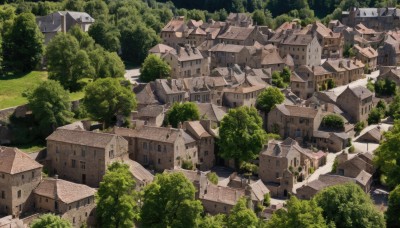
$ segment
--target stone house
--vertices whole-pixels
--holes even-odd
[[[226,88],[222,91],[224,92],[223,96],[223,100],[222,104],[226,107],[233,108],[242,106],[255,107],[257,97],[266,87],[265,85],[259,84],[253,85],[245,83],[235,87]]]
[[[95,196],[96,190],[83,184],[78,184],[60,179],[56,178],[49,178],[43,179],[33,192],[34,198],[34,203],[36,211],[43,213],[53,213],[70,222],[75,227],[80,227],[87,224],[89,217],[95,218],[93,212],[96,205],[95,202]]]
[[[163,172],[168,173],[182,173],[186,178],[192,182],[196,190],[195,197],[197,199],[203,194],[205,189],[209,183],[207,176],[209,172],[205,172],[193,170],[188,170],[180,168],[174,168],[176,169],[166,170]]]
[[[367,47],[363,48],[358,45],[354,45],[353,47],[353,51],[354,49],[356,53],[356,58],[362,62],[368,69],[369,70],[365,73],[369,73],[377,70],[377,64],[378,52],[374,49],[371,47]]]
[[[333,32],[332,30],[328,28],[323,24],[319,22],[313,22],[315,23],[309,25],[304,29],[306,34],[315,34],[322,48],[322,58],[342,58],[343,52],[344,40],[342,34]]]
[[[353,122],[367,121],[368,116],[373,107],[373,95],[366,87],[358,86],[353,88],[347,87],[337,98],[336,102],[339,107],[348,114]]]
[[[341,132],[334,132],[318,131],[314,131],[313,136],[311,142],[313,145],[320,149],[325,150],[332,152],[338,152],[344,149],[349,146],[349,141],[350,137],[347,133]]]
[[[32,192],[38,185],[42,179],[41,175],[42,169],[42,165],[38,163],[23,152],[16,148],[6,147],[0,146],[0,214],[11,215],[17,217],[33,208],[32,196]]]
[[[400,20],[398,16],[400,13],[399,9],[395,8],[385,7],[387,8],[364,8],[352,7],[347,11],[342,11],[342,23],[347,26],[352,27],[360,23],[362,23],[371,28],[382,31],[390,30],[400,26]]]
[[[253,20],[251,16],[251,15],[244,13],[230,13],[226,19],[227,24],[231,25],[232,26],[245,27],[249,27],[253,25]]]
[[[396,83],[397,86],[400,86],[400,70],[396,69],[390,69],[390,70],[384,73],[381,73],[377,78],[377,80],[385,80],[387,79],[392,81]]]
[[[183,123],[183,128],[185,132],[189,134],[192,138],[196,140],[197,151],[198,161],[198,169],[203,170],[210,170],[215,164],[215,158],[214,149],[216,133],[212,130],[211,121],[207,120],[201,120],[199,121],[187,121]]]
[[[317,66],[321,64],[321,54],[322,50],[321,46],[318,41],[317,37],[309,34],[292,34],[283,39],[279,45],[279,51],[281,58],[289,54],[292,56],[294,63],[295,67],[298,67],[302,65]]]
[[[338,162],[336,172],[337,176],[338,175],[354,178],[356,178],[360,173],[360,172],[364,171],[372,175],[375,171],[375,168],[373,162],[373,157],[372,153],[367,152],[363,153],[353,154],[349,154],[346,152],[342,152],[341,154],[337,156]]]
[[[231,67],[236,64],[241,65],[245,64],[246,62],[242,55],[241,54],[245,46],[233,44],[218,43],[209,50],[211,59],[210,65],[210,69],[213,69],[217,67]]]
[[[277,71],[282,71],[285,66],[285,61],[281,57],[277,48],[271,44],[267,44],[269,45],[264,46],[261,51],[260,62],[261,68],[266,69],[270,68],[272,72]]]
[[[362,135],[358,137],[357,142],[370,143],[374,143],[379,144],[383,138],[383,134],[379,126],[378,126],[366,132]]]
[[[104,133],[99,133],[88,131],[58,129],[46,138],[47,142],[47,153],[46,162],[50,175],[57,174],[62,178],[71,181],[88,185],[92,187],[98,187],[107,169],[107,166],[114,162],[121,162],[128,159],[128,142],[123,138],[117,135]]]
[[[184,135],[181,129],[148,126],[144,125],[136,128],[137,129],[119,128],[114,128],[113,133],[123,137],[128,141],[130,158],[135,161],[144,166],[157,171],[162,171],[166,169],[172,169],[175,167],[180,167],[183,161],[190,161],[194,164],[198,163],[197,147],[195,151],[190,148],[186,149],[186,144],[184,136],[187,137],[187,134]],[[194,140],[189,137],[190,141],[195,144]],[[187,153],[192,151],[192,154]]]
[[[223,118],[226,114],[227,113],[225,108],[218,106],[214,104],[208,103],[196,103],[197,108],[198,107],[200,114],[201,118],[204,119],[211,121],[211,128],[214,129],[218,128]]]
[[[208,76],[201,76],[203,77],[188,78],[182,79],[189,97],[189,101],[200,103],[212,103],[220,105],[222,102],[222,91],[224,87],[228,85],[224,78],[221,76],[210,77]]]
[[[179,45],[184,43],[183,34],[184,31],[187,27],[183,16],[178,16],[173,18],[164,26],[164,27],[161,31],[160,35],[162,40],[162,43],[171,47],[175,47]]]
[[[321,90],[323,85],[326,84],[329,80],[333,80],[335,83],[334,77],[332,73],[321,66],[308,66],[304,65],[297,68],[295,72],[292,73],[290,85],[293,93],[294,93],[299,97],[303,99],[307,99],[311,97],[313,93]]]
[[[187,44],[184,47],[180,46],[168,52],[162,56],[162,59],[169,64],[171,68],[171,72],[170,74],[171,78],[179,79],[177,78],[195,77],[207,75],[209,74],[207,62],[198,49]]]
[[[65,33],[69,31],[73,26],[77,26],[83,30],[84,32],[88,32],[89,28],[95,21],[90,15],[84,12],[60,11],[58,11],[45,16],[40,16],[36,17],[36,22],[40,30],[44,35],[45,38],[44,43],[46,44],[56,35],[60,32]]]
[[[148,51],[149,54],[153,54],[159,57],[161,57],[167,53],[173,50],[174,50],[174,48],[164,44],[157,44]]]
[[[299,180],[304,180],[309,175],[311,166],[315,170],[319,168],[319,165],[325,163],[317,161],[318,157],[311,151],[301,148],[297,142],[290,138],[288,138],[283,141],[271,141],[261,150],[259,158],[259,177],[266,185],[270,191],[271,196],[278,197],[287,197],[289,193],[293,193],[294,189],[293,188],[295,183]]]
[[[200,194],[199,199],[202,203],[205,212],[212,215],[221,214],[229,214],[232,209],[236,204],[240,198],[245,196],[245,191],[242,189],[238,189],[210,184],[208,184],[205,189],[203,194]]]
[[[378,65],[387,66],[395,66],[400,65],[400,38],[396,33],[396,37],[394,34],[388,34],[385,40],[382,45],[378,48]]]
[[[144,121],[146,125],[159,127],[162,126],[165,116],[166,111],[163,105],[149,105],[145,107],[144,107],[133,113],[132,118],[133,122],[135,120],[139,120]]]
[[[352,59],[354,60],[348,59],[340,59],[334,60],[328,59],[328,60],[324,62],[322,66],[328,71],[331,72],[336,86],[346,85],[351,82],[365,77],[364,73],[365,67],[365,66],[360,60]]]
[[[154,91],[156,90],[156,84],[154,83],[140,83],[133,88],[133,92],[135,93],[137,102],[137,108],[138,110],[148,106],[151,105],[151,106],[156,105],[160,105],[160,103],[157,98]]]
[[[172,104],[176,102],[183,102],[188,100],[188,95],[185,89],[183,80],[179,79],[156,79],[153,83],[154,91],[158,100],[162,103],[165,104]]]
[[[124,164],[127,164],[129,167],[129,169],[132,174],[135,181],[135,189],[138,191],[142,190],[145,186],[151,183],[154,179],[154,175],[137,162],[129,159],[124,161]]]
[[[322,110],[319,108],[315,108],[280,104],[274,107],[268,114],[267,131],[277,133],[283,138],[292,137],[290,138],[306,141],[313,136],[313,132],[318,129],[322,120]]]

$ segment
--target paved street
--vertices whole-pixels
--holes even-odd
[[[312,181],[318,179],[319,176],[323,174],[327,174],[327,173],[331,172],[334,161],[337,155],[338,155],[342,152],[339,152],[335,153],[328,153],[327,159],[327,163],[322,167],[321,167],[318,169],[311,175],[305,180],[301,182],[299,182],[294,185],[294,189],[296,190],[307,183]]]
[[[133,84],[136,84],[138,79],[140,75],[140,68],[136,68],[132,69],[126,70],[125,75],[124,74],[125,79],[130,81],[132,85]]]

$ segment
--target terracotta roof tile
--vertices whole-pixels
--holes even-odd
[[[72,130],[58,129],[52,133],[52,134],[45,139],[48,141],[55,141],[68,143],[72,144],[83,145],[91,147],[101,148],[105,148],[116,135],[111,134],[94,132],[88,131]]]
[[[40,168],[43,166],[31,158],[25,153],[21,151],[17,148],[6,147],[0,146],[0,172],[3,173],[11,174],[11,175],[36,169]]]

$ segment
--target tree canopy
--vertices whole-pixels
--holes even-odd
[[[127,117],[130,115],[131,111],[135,109],[137,104],[135,94],[129,89],[121,85],[118,79],[110,78],[106,78],[102,79],[99,79],[87,85],[85,89],[85,95],[83,100],[83,104],[85,107],[88,113],[93,119],[98,120],[102,122],[107,126],[109,126],[116,121],[117,116]]]
[[[226,216],[223,214],[218,214],[214,216],[208,215],[207,215],[204,217],[199,219],[197,226],[197,228],[221,228],[226,227],[226,222],[225,224]]]
[[[360,228],[375,227],[385,227],[384,215],[377,211],[372,201],[366,193],[357,185],[353,183],[348,184],[338,185],[326,188],[318,193],[314,198],[319,206],[323,209],[323,215],[327,222],[329,223],[333,222],[337,227]]]
[[[45,214],[40,216],[37,219],[33,220],[32,224],[29,226],[32,228],[55,227],[60,228],[72,228],[72,226],[70,222],[61,218],[60,217],[53,214]]]
[[[391,96],[395,94],[396,92],[397,87],[395,82],[389,79],[386,79],[382,80],[378,80],[374,85],[374,89],[377,94],[383,96]]]
[[[47,136],[58,127],[69,123],[73,116],[73,114],[70,109],[71,109],[71,105],[68,91],[64,90],[62,86],[57,82],[52,80],[48,80],[43,82],[31,92],[27,94],[28,104],[36,121],[39,123],[39,127],[43,135]]]
[[[374,153],[374,160],[376,164],[381,172],[383,176],[383,180],[389,187],[393,188],[400,184],[400,152],[398,148],[400,147],[400,120],[396,120],[392,129],[384,134],[385,138],[380,144]]]
[[[389,197],[388,204],[388,208],[386,212],[387,227],[390,228],[395,228],[399,226],[400,222],[400,185],[398,185],[395,189],[390,192]]]
[[[285,98],[283,93],[278,88],[274,87],[269,87],[263,91],[259,94],[257,98],[256,105],[258,109],[264,111],[266,114],[269,113],[272,108],[277,104],[281,104],[284,100]]]
[[[342,117],[338,115],[334,114],[330,114],[325,116],[324,116],[321,123],[322,126],[327,128],[329,129],[336,130],[340,130],[344,129],[344,121]]]
[[[254,228],[256,227],[258,223],[258,219],[256,215],[253,211],[253,210],[247,207],[247,205],[246,198],[241,198],[232,209],[227,219],[227,227],[232,228],[241,228],[245,227],[250,228]]]
[[[178,103],[176,101],[168,111],[167,114],[167,123],[172,125],[172,127],[178,127],[178,124],[186,121],[190,121],[199,120],[200,118],[200,114],[198,108],[196,104],[192,102]]]
[[[220,155],[226,159],[234,159],[236,167],[240,167],[240,162],[244,161],[248,161],[257,157],[267,137],[265,132],[262,127],[262,119],[258,114],[256,108],[243,106],[235,109],[230,109],[227,115],[222,119],[219,134],[219,139]]]
[[[97,205],[96,214],[99,224],[103,227],[113,227],[130,228],[134,226],[134,221],[139,219],[139,213],[136,201],[138,197],[135,191],[135,182],[131,173],[128,165],[115,162],[110,165],[100,184],[96,197],[96,203]]]
[[[3,51],[4,61],[6,66],[8,70],[17,71],[27,72],[32,70],[36,68],[39,64],[41,60],[43,52],[43,42],[44,38],[37,25],[35,17],[32,13],[23,13],[16,16],[10,28],[6,29],[4,36],[3,45]]]
[[[162,59],[158,56],[153,54],[149,54],[146,58],[143,63],[141,69],[140,80],[143,82],[148,82],[156,80],[154,79],[159,79],[168,77],[170,73],[171,69],[171,67]]]
[[[161,174],[157,174],[154,181],[145,187],[143,197],[143,205],[141,211],[141,219],[143,227],[174,227],[178,228],[195,227],[203,208],[200,201],[195,200],[195,189],[192,183],[181,173],[165,173]]]
[[[310,201],[297,199],[294,195],[287,202],[286,206],[287,210],[281,209],[274,213],[271,218],[266,224],[266,228],[276,228],[297,227],[320,228],[329,228],[322,214],[322,209],[317,205],[315,201],[311,200]]]

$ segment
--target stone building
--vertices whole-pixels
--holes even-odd
[[[377,81],[380,80],[385,80],[387,79],[393,81],[398,86],[400,86],[400,70],[396,69],[391,69],[388,71],[383,73],[381,70],[381,74],[377,77]]]
[[[289,54],[293,57],[295,67],[298,67],[302,65],[317,66],[321,64],[321,56],[322,50],[321,46],[318,41],[317,37],[309,34],[292,34],[283,39],[279,45],[279,51],[281,58]]]
[[[350,137],[347,133],[341,132],[333,132],[319,131],[315,131],[314,130],[313,135],[311,142],[314,146],[322,150],[333,152],[337,152],[341,151],[350,145],[349,144]]]
[[[242,52],[245,46],[241,45],[231,44],[219,43],[214,46],[209,50],[211,59],[210,68],[211,69],[213,69],[217,67],[231,67],[236,64],[241,65],[245,64],[246,61],[243,58]]]
[[[294,191],[293,187],[298,180],[302,181],[310,174],[309,169],[313,167],[314,171],[320,167],[318,166],[326,164],[323,161],[319,162],[322,157],[317,156],[312,151],[301,148],[297,142],[290,138],[288,138],[283,141],[271,141],[261,150],[259,158],[259,177],[266,185],[270,191],[270,194],[275,197],[286,197]]]
[[[157,44],[148,51],[149,54],[153,54],[159,56],[157,57],[161,57],[170,51],[174,50],[174,48],[164,44]]]
[[[189,97],[189,101],[200,103],[211,103],[221,105],[222,101],[222,91],[225,86],[227,86],[227,83],[222,76],[208,77],[210,76],[201,76],[203,77],[187,78],[183,79],[184,85]]]
[[[364,73],[370,73],[377,70],[377,64],[378,52],[374,49],[371,47],[367,47],[363,48],[358,45],[354,45],[353,48],[354,51],[355,49],[356,57],[356,58],[360,60],[365,66],[366,68],[366,72]]]
[[[322,65],[327,71],[332,72],[332,79],[334,80],[335,86],[339,86],[346,85],[351,82],[365,77],[364,73],[365,67],[365,66],[360,60],[352,59],[340,59],[332,60],[330,59],[326,61]]]
[[[95,198],[96,190],[85,185],[62,180],[56,177],[54,178],[49,178],[43,179],[33,192],[35,209],[37,212],[44,213],[53,213],[70,222],[75,227],[80,227],[87,224],[89,218],[94,219]]]
[[[46,162],[50,175],[57,174],[60,178],[88,185],[92,187],[98,187],[107,169],[107,166],[114,162],[121,162],[128,159],[128,142],[123,138],[117,135],[78,130],[70,130],[58,129],[46,138],[47,142],[47,153]]]
[[[277,133],[283,138],[292,137],[290,138],[306,141],[312,137],[314,131],[318,130],[319,127],[322,120],[322,112],[320,108],[315,108],[280,104],[274,107],[268,114],[267,131]]]
[[[371,110],[372,110],[373,106],[372,99],[373,101],[373,95],[366,87],[358,86],[353,88],[347,87],[337,98],[336,102],[338,106],[350,116],[351,121],[355,122],[366,121]]]
[[[400,38],[399,34],[388,34],[382,45],[378,48],[378,57],[377,61],[378,65],[385,66],[396,66],[400,65]]]
[[[342,23],[350,27],[353,27],[358,24],[361,23],[365,24],[366,26],[380,31],[384,31],[394,29],[400,26],[400,20],[398,16],[400,14],[400,10],[396,8],[389,8],[391,7],[383,8],[364,8],[352,7],[347,11],[342,11]]]
[[[163,42],[162,43],[171,47],[176,47],[180,44],[184,43],[183,37],[183,33],[184,31],[187,27],[183,16],[179,16],[171,19],[164,27],[161,31],[160,35]]]
[[[184,46],[178,46],[177,48],[170,51],[163,55],[162,58],[169,64],[171,68],[171,72],[170,74],[171,78],[178,78],[195,77],[207,75],[209,74],[207,62],[202,55],[198,49],[187,44]]]
[[[251,15],[244,13],[230,13],[226,19],[227,24],[234,26],[243,27],[249,27],[253,25],[253,20],[251,16]]]
[[[33,206],[32,191],[37,187],[41,180],[42,165],[38,163],[23,152],[16,148],[6,147],[0,146],[0,214],[11,215],[14,217],[18,217],[22,214],[32,209]]]
[[[144,125],[135,129],[121,128],[114,128],[113,133],[123,137],[128,141],[130,158],[144,166],[157,171],[162,171],[166,169],[172,169],[175,167],[180,167],[183,161],[190,161],[194,164],[198,164],[198,157],[197,150],[187,150],[184,136],[185,136],[181,129],[158,127],[153,127]],[[192,138],[191,141],[195,141]],[[187,153],[191,151],[191,154]]]
[[[157,98],[161,103],[166,104],[172,104],[175,102],[183,102],[188,100],[188,95],[185,89],[183,80],[179,79],[157,79],[152,83],[154,88],[154,92]]]
[[[306,99],[310,98],[313,94],[315,92],[322,90],[323,86],[327,85],[328,81],[331,80],[335,83],[335,79],[332,73],[321,66],[308,66],[304,65],[297,68],[292,74],[290,81],[291,81],[290,85],[292,92],[302,99]]]
[[[245,191],[242,189],[236,189],[228,187],[214,185],[212,184],[208,184],[205,189],[203,194],[199,195],[199,199],[202,203],[205,212],[212,215],[221,214],[229,214],[232,209],[236,204],[240,198],[245,196]]]
[[[73,26],[77,26],[85,32],[89,32],[89,27],[93,24],[95,20],[88,14],[84,12],[60,11],[44,16],[40,16],[35,19],[40,30],[44,34],[45,40],[45,44],[49,43],[52,38],[60,32],[65,33],[69,31]]]

